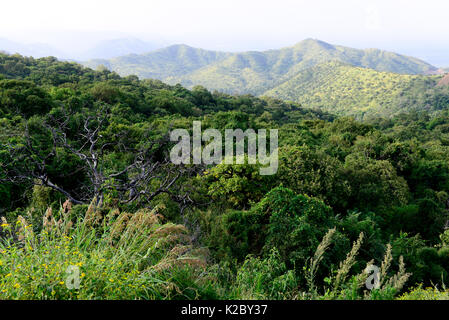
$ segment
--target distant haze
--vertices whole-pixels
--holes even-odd
[[[0,51],[20,47],[24,54],[35,53],[41,55],[52,54],[62,58],[81,59],[102,57],[107,58],[128,53],[129,47],[139,53],[181,42],[199,48],[227,51],[265,50],[292,45],[306,38],[314,38],[337,44],[358,48],[379,48],[417,57],[438,66],[449,66],[449,25],[447,17],[449,10],[449,2],[440,0],[419,1],[415,0],[316,0],[278,0],[274,1],[260,0],[158,0],[140,1],[90,0],[66,1],[46,0],[34,1],[17,0],[3,2],[1,6],[2,17],[0,21]],[[119,45],[114,39],[125,39],[125,45]]]

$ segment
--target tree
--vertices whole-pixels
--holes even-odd
[[[383,160],[374,160],[366,157],[360,154],[351,154],[346,158],[344,166],[344,175],[348,177],[351,190],[349,201],[353,207],[365,211],[374,210],[380,207],[388,208],[397,205],[402,205],[407,203],[410,197],[409,190],[407,183],[403,177],[398,176],[396,171],[389,161]]]
[[[34,184],[38,183],[51,188],[62,194],[75,204],[83,204],[95,199],[98,206],[102,206],[106,190],[116,194],[121,203],[125,204],[134,203],[148,204],[157,196],[162,193],[167,193],[174,199],[186,204],[191,200],[187,195],[176,194],[180,186],[176,184],[180,178],[194,172],[194,168],[175,166],[170,162],[167,151],[170,141],[167,136],[136,146],[117,145],[113,140],[120,141],[120,135],[125,132],[117,132],[115,138],[107,141],[103,140],[102,132],[108,126],[108,110],[103,108],[94,113],[85,116],[79,133],[74,137],[69,137],[68,123],[71,118],[67,115],[61,119],[54,118],[41,124],[43,138],[36,135],[27,123],[24,135],[21,139],[10,141],[3,146],[10,156],[10,161],[5,161],[1,163],[7,181],[16,183],[23,182]],[[78,170],[82,170],[88,178],[88,183],[78,190],[74,188],[63,188],[52,180],[51,169],[51,164],[60,160],[61,150],[78,158]],[[112,147],[121,148],[122,152],[134,155],[120,170],[110,171],[105,164],[105,155]]]
[[[339,160],[328,155],[323,151],[310,148],[306,146],[301,147],[291,146],[281,148],[280,155],[280,167],[278,177],[279,181],[297,193],[319,198],[337,210],[342,210],[348,206],[347,200],[349,193],[350,187],[348,183],[344,178],[342,174],[343,165]]]
[[[0,80],[0,114],[6,115],[11,114],[19,114],[28,118],[33,115],[46,113],[50,110],[53,104],[49,96],[45,91],[38,87],[33,83],[28,81],[14,80]]]

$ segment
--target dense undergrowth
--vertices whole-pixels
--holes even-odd
[[[184,226],[170,223],[162,223],[163,217],[154,210],[141,210],[131,215],[114,209],[103,215],[92,203],[83,216],[74,216],[71,203],[67,201],[56,214],[48,207],[41,226],[34,226],[21,216],[12,225],[4,218],[1,227],[3,239],[0,245],[1,258],[0,263],[0,296],[4,299],[230,299],[357,299],[362,298],[381,299],[392,298],[402,287],[408,277],[401,260],[399,272],[385,283],[382,287],[369,293],[362,289],[368,275],[364,273],[347,277],[354,263],[363,238],[363,232],[334,275],[330,277],[324,295],[320,295],[314,283],[315,274],[336,230],[332,228],[326,235],[313,256],[301,271],[307,278],[307,291],[301,291],[298,277],[292,270],[288,270],[277,249],[272,249],[265,260],[249,256],[238,270],[235,277],[228,267],[210,264],[208,249],[194,245],[188,231]],[[382,275],[386,275],[392,259],[390,246],[385,255],[381,270]],[[77,273],[72,274],[74,267]]]

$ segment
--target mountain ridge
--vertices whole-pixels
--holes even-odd
[[[108,59],[133,53],[140,54],[161,48],[161,41],[149,42],[140,40],[140,39],[129,37],[127,38],[118,38],[101,41],[94,46],[85,50],[77,50],[69,52],[65,50],[60,50],[50,45],[43,43],[21,43],[4,38],[0,38],[0,51],[7,52],[13,54],[19,54],[23,56],[30,56],[34,58],[39,58],[52,56],[62,60],[76,61],[77,62],[92,59]]]
[[[80,55],[85,59],[109,59],[120,56],[131,54],[143,54],[150,51],[158,49],[159,47],[157,44],[140,40],[136,38],[120,38],[116,39],[106,40],[99,43],[85,52]]]
[[[41,43],[32,43],[27,45],[13,41],[4,38],[0,38],[0,51],[7,52],[11,54],[15,54],[17,53],[24,56],[32,56],[36,58],[40,58],[42,57],[58,55],[62,57],[64,56],[64,53],[54,48],[49,45]]]
[[[259,95],[283,83],[305,69],[324,63],[335,60],[350,64],[357,67],[369,68],[378,71],[391,72],[401,74],[414,74],[437,73],[437,68],[419,59],[387,51],[376,49],[356,49],[327,43],[323,41],[309,38],[288,47],[263,51],[225,52],[194,48],[186,45],[174,45],[141,55],[128,55],[111,59],[95,60],[88,61],[83,64],[94,69],[101,65],[124,76],[134,74],[142,78],[155,78],[171,84],[179,83],[187,87],[201,85],[211,90],[216,90],[228,93],[246,94],[247,93]]]

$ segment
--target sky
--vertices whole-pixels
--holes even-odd
[[[356,48],[378,48],[418,57],[438,66],[449,66],[449,0],[290,0],[209,0],[76,0],[15,0],[2,2],[0,8],[0,38],[26,43],[46,43],[64,52],[78,52],[86,50],[102,40],[129,37],[137,38],[163,45],[182,43],[201,48],[228,51],[266,50],[289,46],[307,38],[315,38],[334,44],[344,45]]]

